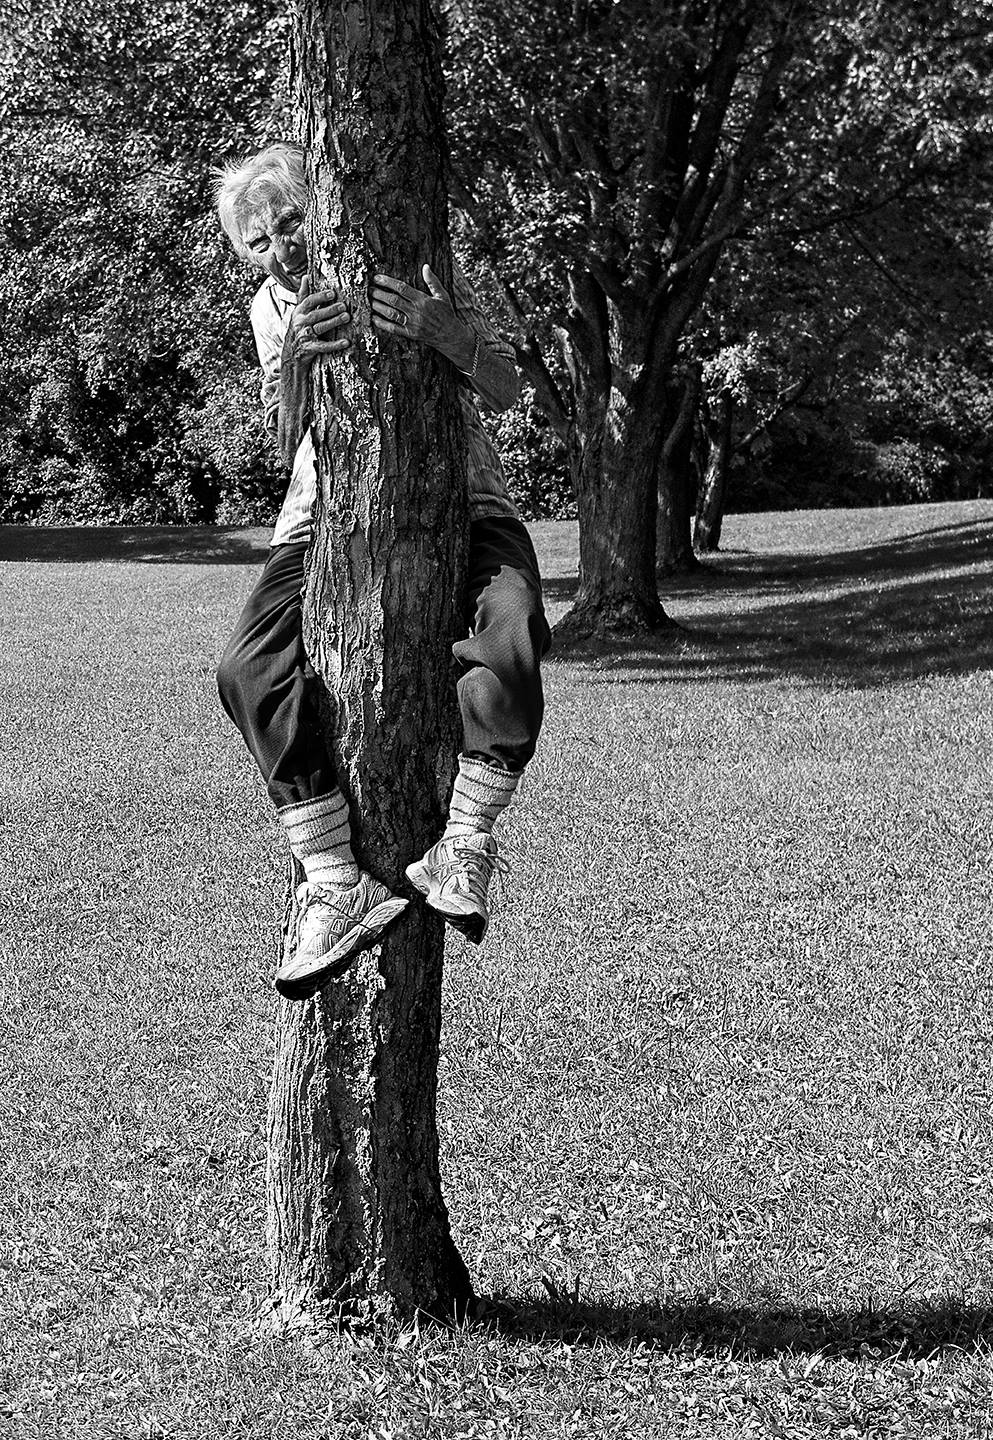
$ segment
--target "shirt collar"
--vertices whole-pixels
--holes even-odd
[[[295,304],[297,301],[297,294],[283,286],[272,277],[270,277],[270,283],[275,297],[284,304]]]

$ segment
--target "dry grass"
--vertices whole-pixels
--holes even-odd
[[[263,1132],[273,1010],[268,981],[283,860],[261,788],[214,699],[213,664],[261,555],[264,536],[242,532],[0,532],[6,643],[0,662],[0,726],[6,739],[1,1133],[7,1219],[0,1244],[0,1432],[28,1440],[484,1437],[978,1436],[993,1432],[990,1017],[993,997],[990,915],[991,503],[908,510],[735,518],[723,554],[668,599],[680,627],[654,647],[550,662],[545,742],[503,831],[515,858],[510,892],[482,953],[454,941],[448,959],[440,1112],[446,1189],[458,1238],[481,1291],[508,1303],[502,1321],[452,1332],[434,1328],[343,1339],[329,1351],[261,1333]],[[534,526],[555,616],[574,587],[575,527]]]

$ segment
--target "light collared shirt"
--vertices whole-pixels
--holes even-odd
[[[509,407],[517,397],[518,382],[513,347],[496,333],[481,309],[459,266],[453,261],[452,305],[458,315],[482,341],[477,381],[462,377],[459,394],[466,430],[469,519],[489,517],[517,517],[517,511],[510,498],[501,461],[480,420],[478,400],[496,413]],[[284,339],[296,301],[295,294],[268,277],[256,293],[249,313],[263,374],[261,393],[266,429],[275,437],[278,427],[280,365]],[[310,429],[306,430],[294,457],[289,487],[270,542],[272,546],[310,540],[316,484],[315,452]],[[486,351],[510,363],[504,366],[488,367],[482,363]],[[486,377],[496,368],[496,377],[488,383]]]

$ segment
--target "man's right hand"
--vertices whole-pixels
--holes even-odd
[[[297,363],[308,368],[317,357],[342,354],[350,348],[352,341],[350,334],[341,335],[337,333],[350,324],[351,317],[344,302],[336,289],[325,289],[310,293],[309,277],[304,276],[301,281],[294,310],[287,335],[288,345],[284,347],[283,360]]]
[[[277,437],[280,454],[287,468],[292,469],[297,449],[310,423],[310,371],[313,363],[318,357],[339,355],[348,350],[352,342],[349,334],[337,334],[349,324],[351,317],[337,291],[332,289],[311,293],[306,275],[301,281],[296,305],[285,335],[281,359],[279,384],[280,390]]]

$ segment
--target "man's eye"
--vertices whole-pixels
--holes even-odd
[[[264,253],[268,247],[268,242],[267,238],[261,238],[249,242],[249,248],[256,253]]]

